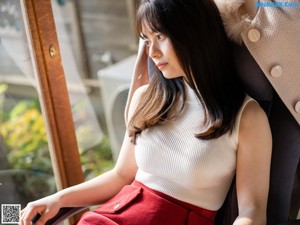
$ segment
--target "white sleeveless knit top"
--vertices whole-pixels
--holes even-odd
[[[176,120],[165,124],[146,129],[137,137],[135,149],[135,155],[138,168],[136,176],[136,180],[153,189],[159,191],[182,201],[210,210],[218,210],[224,201],[235,173],[236,167],[236,153],[238,141],[238,131],[241,114],[245,106],[252,98],[247,97],[237,117],[235,128],[231,134],[228,132],[219,138],[210,140],[205,140],[197,139],[194,135],[202,132],[201,123],[204,117],[203,108],[199,102],[193,90],[186,83],[187,95],[187,101],[184,110]],[[143,91],[148,86],[145,86],[136,91],[137,95],[133,97],[129,114],[130,116],[139,100],[138,93]]]

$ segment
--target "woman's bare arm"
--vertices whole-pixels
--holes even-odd
[[[239,140],[237,156],[237,171],[236,175],[237,191],[239,210],[239,217],[235,220],[234,225],[266,225],[266,220],[267,202],[269,185],[270,165],[271,160],[272,140],[271,133],[267,117],[262,109],[254,102],[248,103],[243,112],[241,119],[239,133]]]
[[[119,192],[125,184],[129,184],[133,181],[137,170],[134,154],[134,146],[131,142],[130,139],[126,133],[118,160],[115,166],[112,170],[90,180],[85,182],[60,191],[52,195],[30,203],[21,212],[21,225],[30,225],[33,217],[38,213],[42,216],[40,218],[36,224],[39,225],[45,224],[45,222],[56,214],[61,207],[74,207],[96,205],[104,202]]]

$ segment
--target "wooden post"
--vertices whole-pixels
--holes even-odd
[[[48,133],[48,140],[54,173],[58,190],[80,183],[84,181],[78,149],[71,109],[61,57],[59,45],[50,0],[21,0],[28,42],[31,53],[35,76],[39,84],[38,92],[39,92],[42,109]]]

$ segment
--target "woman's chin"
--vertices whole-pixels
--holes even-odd
[[[162,72],[163,76],[167,79],[172,79],[182,77],[182,75],[172,75]]]

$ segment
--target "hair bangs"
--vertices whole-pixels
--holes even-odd
[[[143,28],[146,24],[151,30],[151,31],[164,33],[162,29],[161,23],[159,20],[160,17],[159,14],[157,7],[155,6],[153,2],[147,0],[143,1],[137,12],[136,17],[136,30],[140,37],[144,38],[143,32]]]

